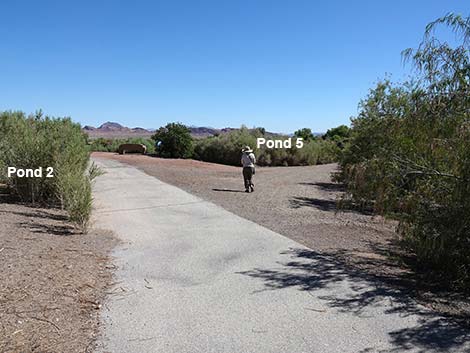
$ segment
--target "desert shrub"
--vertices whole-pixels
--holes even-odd
[[[403,56],[412,60],[417,68],[417,75],[409,82],[394,84],[387,80],[380,82],[361,103],[360,113],[352,122],[350,140],[341,157],[341,173],[336,177],[346,183],[350,200],[364,207],[369,207],[380,213],[397,217],[400,221],[399,231],[408,246],[414,250],[421,265],[440,274],[442,281],[456,287],[470,289],[470,81],[470,58],[469,54],[470,20],[450,14],[427,26],[424,39],[417,50],[406,50]],[[433,28],[439,24],[446,24],[463,36],[462,44],[453,47],[433,37]]]
[[[100,137],[92,140],[89,143],[90,149],[91,151],[102,152],[117,152],[117,147],[114,147],[114,146],[116,139],[109,139]]]
[[[126,138],[122,139],[118,138],[100,138],[94,139],[90,141],[90,150],[100,152],[118,152],[119,145],[128,143],[139,144],[144,144],[147,148],[147,153],[151,154],[155,153],[155,143],[152,139],[148,138],[138,137],[134,137],[130,138]]]
[[[294,147],[287,149],[269,149],[263,146],[258,149],[256,145],[256,139],[263,136],[268,139],[280,139],[284,140],[290,138],[287,136],[265,136],[265,130],[260,128],[250,130],[242,125],[241,129],[227,133],[198,140],[195,142],[194,153],[194,158],[209,162],[239,166],[240,164],[241,148],[247,145],[253,148],[257,159],[257,164],[261,166],[287,166],[312,165],[322,163],[331,163],[337,159],[337,148],[335,142],[311,139],[306,141],[303,148],[299,149]]]
[[[310,165],[325,164],[335,162],[338,160],[338,155],[339,151],[336,143],[329,141],[318,140],[314,140],[305,144],[303,148],[299,150],[300,158],[300,165]]]
[[[94,176],[88,173],[89,159],[86,137],[82,132],[79,124],[73,123],[70,118],[57,118],[43,117],[41,112],[28,116],[21,112],[7,112],[0,113],[0,164],[4,165],[3,175],[11,189],[24,201],[56,205],[60,205],[66,209],[71,220],[85,229],[91,209],[91,178]],[[8,166],[27,169],[31,169],[53,167],[55,177],[47,178],[44,172],[42,178],[20,178],[16,176],[6,177],[6,170]],[[96,169],[93,170],[96,175]]]
[[[193,151],[193,140],[189,128],[180,123],[170,123],[163,127],[159,128],[152,137],[152,138],[158,146],[155,151],[158,156],[165,158],[191,158]]]
[[[7,181],[7,173],[6,175],[7,168],[4,161],[3,161],[0,156],[0,184],[5,184]]]
[[[259,129],[251,131],[243,126],[241,129],[195,141],[194,152],[194,158],[200,160],[210,162],[237,166],[240,165],[241,149],[245,146],[249,146],[256,150],[256,136],[262,136],[263,131]]]

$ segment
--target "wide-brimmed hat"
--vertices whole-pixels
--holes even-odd
[[[242,148],[242,152],[253,152],[253,150],[248,146],[246,146]]]

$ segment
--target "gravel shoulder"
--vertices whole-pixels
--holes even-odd
[[[67,221],[64,212],[58,210],[4,202],[0,202],[0,352],[92,352],[100,323],[99,310],[106,291],[112,283],[112,267],[108,255],[117,242],[111,233],[99,230],[92,230],[86,235],[77,233]]]
[[[416,272],[413,263],[413,259],[398,246],[395,230],[396,223],[381,217],[350,211],[338,211],[337,202],[343,191],[341,186],[331,181],[331,174],[338,167],[334,164],[300,167],[280,167],[258,168],[254,177],[255,192],[247,195],[244,191],[241,168],[192,160],[164,159],[143,155],[120,155],[112,153],[94,152],[94,157],[111,159],[134,166],[148,174],[206,200],[210,201],[233,213],[283,235],[327,256],[331,256],[345,268],[363,278],[376,281],[390,290],[399,292],[402,297],[417,302],[436,311],[442,315],[454,317],[461,324],[470,325],[470,305],[469,298],[462,295],[441,290],[438,285],[429,280],[426,271]]]

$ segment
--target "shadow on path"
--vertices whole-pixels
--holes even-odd
[[[295,197],[289,201],[292,208],[313,207],[323,211],[338,211],[336,203],[337,204],[335,200],[321,199],[315,198],[299,197]]]
[[[354,213],[358,214],[371,216],[373,214],[372,210],[355,207],[347,202],[340,200],[334,200],[326,198],[313,198],[297,196],[289,200],[290,206],[291,208],[298,209],[304,207],[310,207],[315,208],[322,211],[332,212]]]
[[[227,189],[222,189],[214,188],[211,190],[219,192],[228,192],[239,193],[243,193],[245,192],[241,190]]]
[[[301,185],[309,185],[314,186],[322,190],[327,191],[337,192],[341,192],[346,190],[344,185],[342,184],[337,183],[319,182],[302,182],[298,184]]]
[[[342,312],[347,312],[359,316],[367,314],[368,309],[383,307],[383,315],[387,315],[397,313],[402,316],[419,315],[419,322],[416,326],[398,330],[391,330],[388,334],[394,349],[386,352],[400,352],[418,348],[420,352],[439,351],[449,352],[458,350],[470,340],[470,330],[465,326],[467,318],[453,318],[439,316],[417,304],[413,297],[413,290],[402,285],[404,281],[411,281],[410,275],[395,272],[371,274],[361,269],[359,263],[351,267],[347,262],[348,253],[341,251],[334,253],[322,253],[306,249],[293,248],[280,254],[287,257],[286,262],[279,263],[279,267],[272,269],[257,268],[239,273],[263,281],[265,290],[275,290],[290,287],[294,287],[302,291],[308,291],[315,295],[315,291],[333,286],[337,283],[347,280],[349,285],[349,290],[331,291],[332,294],[316,296],[330,307]],[[383,259],[366,257],[362,261],[369,266],[379,265]],[[362,352],[376,352],[377,350],[372,347]]]

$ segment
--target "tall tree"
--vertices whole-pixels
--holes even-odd
[[[156,141],[156,154],[165,158],[189,158],[192,156],[193,146],[193,141],[190,133],[190,129],[181,123],[169,123],[164,127],[159,128],[151,138]]]

